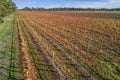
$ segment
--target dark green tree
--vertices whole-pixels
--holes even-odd
[[[5,16],[6,16],[14,12],[15,12],[16,8],[17,8],[15,4],[15,3],[12,2],[12,0],[0,0],[0,22],[3,22],[2,18]]]

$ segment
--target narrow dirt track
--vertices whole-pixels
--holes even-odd
[[[18,35],[19,41],[19,48],[21,55],[20,54],[21,60],[22,70],[24,71],[22,71],[25,78],[25,80],[39,80],[39,77],[38,79],[37,74],[34,67],[30,58],[28,49],[26,44],[25,41],[24,37],[22,33],[21,27],[19,22],[17,18]]]

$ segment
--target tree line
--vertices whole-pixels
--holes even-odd
[[[75,11],[120,11],[120,8],[110,8],[112,9],[104,8],[98,8],[100,9],[94,8],[66,8],[68,7],[60,8],[51,8],[45,9],[47,8],[40,8],[38,7],[34,8],[36,7],[29,8],[31,7],[26,7],[21,10],[48,10],[61,11],[70,11],[68,10],[72,11],[70,10]]]
[[[16,8],[17,8],[14,2],[11,1],[13,0],[0,0],[0,23],[3,22],[3,17],[4,17],[14,12],[15,12]]]

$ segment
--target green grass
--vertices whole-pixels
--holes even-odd
[[[8,75],[8,73],[10,61],[9,59],[10,59],[11,50],[11,46],[12,34],[12,29],[13,25],[12,27],[14,16],[14,14],[11,14],[11,15],[5,18],[4,23],[0,24],[0,80],[5,80],[5,79]]]

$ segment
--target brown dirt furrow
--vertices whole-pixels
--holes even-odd
[[[47,50],[44,49],[45,48],[45,45],[43,43],[39,43],[42,42],[43,38],[41,36],[38,35],[38,33],[28,23],[24,21],[25,24],[29,30],[30,29],[31,33],[36,37],[36,40],[38,40],[38,41],[36,41],[36,42],[42,50],[43,53],[44,55],[46,60],[47,60],[47,62],[49,62],[54,68],[57,73],[56,74],[59,75],[59,80],[66,80],[66,78],[60,68],[57,66],[56,62],[53,60],[53,58],[49,55],[50,52]],[[48,54],[45,54],[45,53],[48,53]],[[32,36],[32,35],[31,35]],[[39,42],[38,42],[39,41]],[[42,46],[41,45],[42,45]]]
[[[20,58],[21,56],[21,63],[20,61],[22,68],[23,72],[22,70],[23,74],[24,78],[25,76],[25,80],[39,80],[37,76],[37,74],[31,60],[29,55],[29,51],[25,42],[25,40],[22,32],[21,27],[19,23],[18,18],[17,21],[18,32],[19,44],[19,49],[21,54]]]

